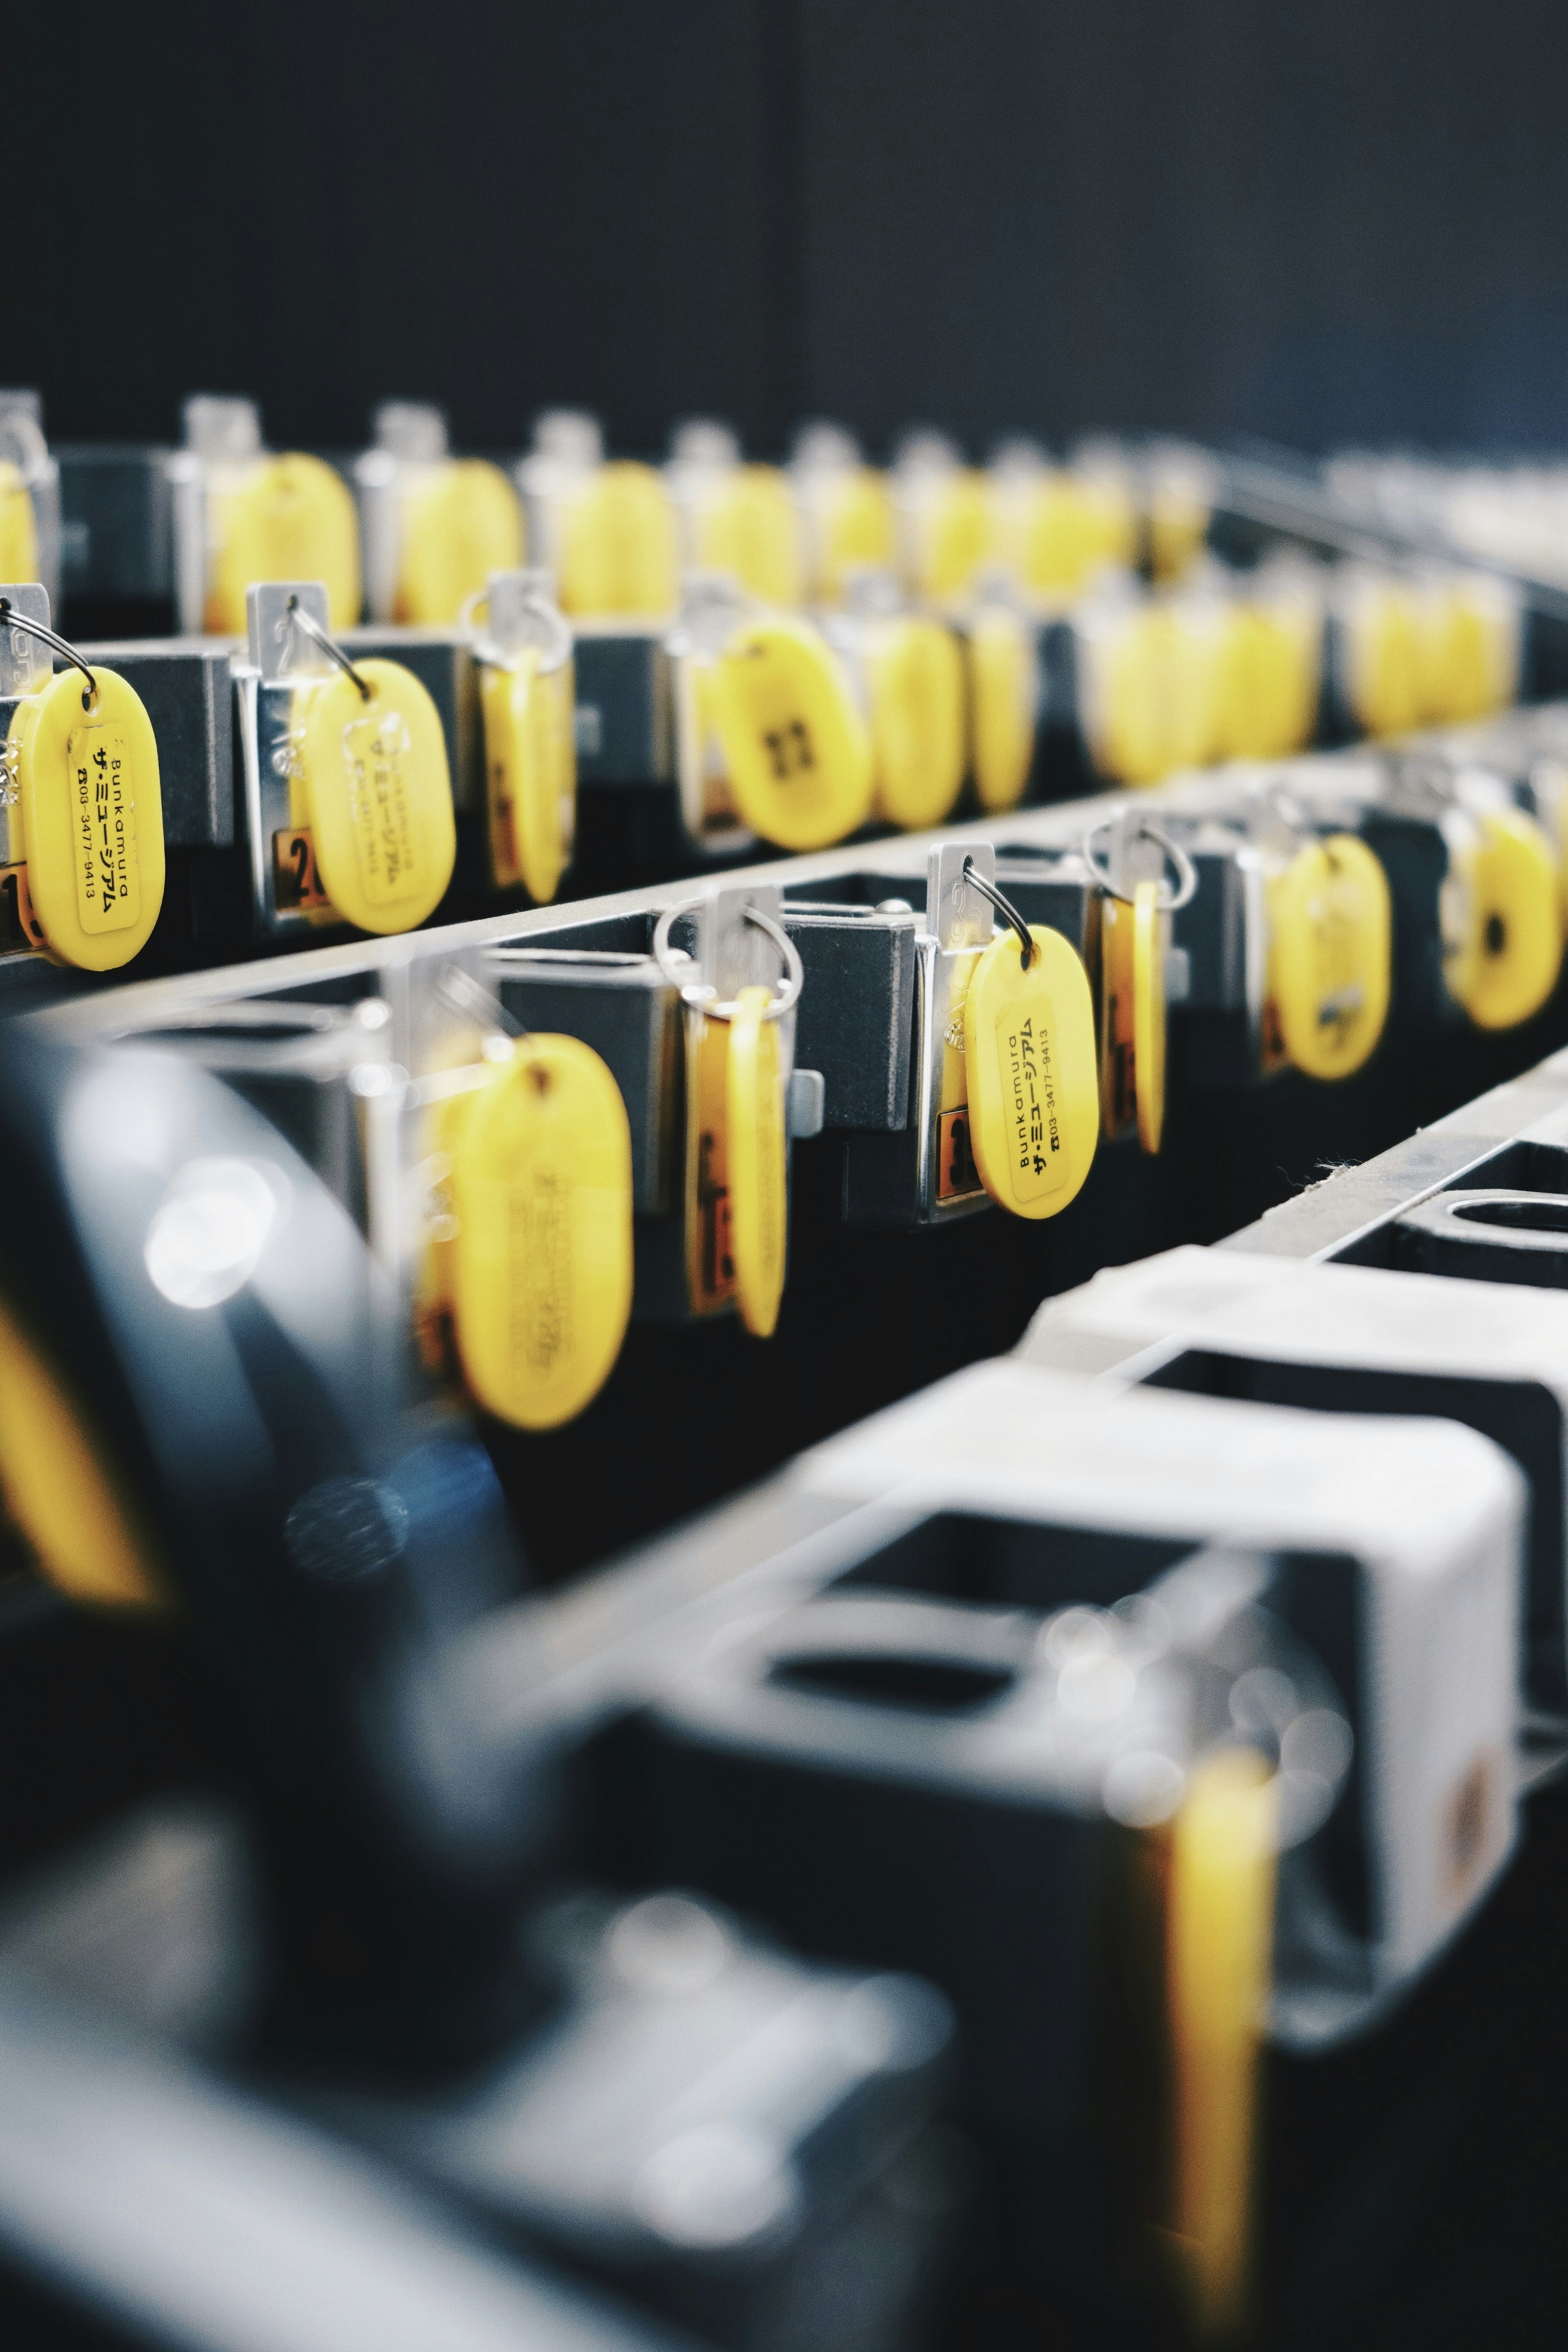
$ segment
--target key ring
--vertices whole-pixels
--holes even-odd
[[[1175,870],[1178,883],[1173,890],[1162,877],[1156,904],[1161,913],[1173,913],[1187,906],[1196,895],[1198,878],[1195,866],[1184,847],[1148,817],[1140,817],[1127,839],[1147,838],[1160,848]],[[1127,904],[1132,903],[1133,893],[1121,887],[1112,877],[1109,866],[1099,860],[1092,845],[1100,835],[1111,830],[1119,820],[1111,816],[1085,834],[1080,853],[1092,878],[1104,891]]]
[[[971,856],[966,856],[963,866],[963,881],[969,887],[976,890],[999,912],[1016,933],[1021,943],[1021,967],[1026,971],[1034,960],[1037,949],[1029,929],[1019,911],[996,886],[980,875]]]
[[[21,630],[45,645],[79,670],[88,678],[89,694],[82,697],[84,709],[91,710],[97,704],[99,692],[96,677],[83,658],[68,641],[48,626],[18,612],[8,598],[0,597],[0,625]]]
[[[716,1002],[717,991],[711,984],[685,977],[668,939],[675,919],[699,909],[704,902],[698,897],[673,904],[663,911],[655,929],[651,950],[661,972],[679,992],[683,1001],[713,1019],[727,1021],[736,1018],[739,1009],[737,1001]],[[764,933],[777,948],[784,963],[786,972],[763,1018],[777,1020],[796,1005],[804,984],[804,968],[797,950],[781,925],[759,908],[748,903],[743,909],[745,919]]]
[[[343,670],[353,681],[366,703],[374,699],[374,689],[355,667],[348,656],[301,604],[297,596],[290,594],[286,609],[290,622],[300,629]]]
[[[481,610],[489,614],[489,592],[487,587],[474,591],[463,603],[458,614],[458,627],[471,632],[470,653],[483,666],[515,675],[521,667],[519,653],[505,653],[491,638],[479,633],[477,617]],[[551,642],[540,648],[539,674],[552,675],[572,656],[574,640],[569,624],[543,594],[525,596],[523,609],[547,625]]]

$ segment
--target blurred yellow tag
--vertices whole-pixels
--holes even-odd
[[[353,677],[342,673],[297,691],[294,712],[298,772],[291,788],[297,823],[309,824],[321,882],[342,918],[374,934],[411,930],[435,910],[450,882],[456,856],[456,832],[448,768],[439,717],[425,687],[400,664],[368,657],[354,666],[372,691],[364,700]]]
[[[675,523],[667,488],[656,469],[632,461],[616,461],[598,467],[564,493],[559,519],[558,589],[562,611],[574,615],[660,615],[674,612],[678,600],[678,570]]]
[[[1158,1152],[1163,1123],[1166,1025],[1164,957],[1170,919],[1160,912],[1158,884],[1148,879],[1136,884],[1131,903],[1107,892],[1100,903],[1101,949],[1100,1091],[1102,1125],[1110,1140],[1135,1127],[1142,1150]]]
[[[36,581],[38,577],[38,551],[36,518],[32,499],[19,467],[11,461],[0,461],[0,579],[19,583]]]
[[[1428,723],[1467,723],[1488,716],[1511,703],[1517,689],[1518,615],[1489,583],[1458,580],[1436,583],[1422,604],[1420,636],[1423,715]]]
[[[1107,775],[1133,786],[1153,783],[1180,769],[1205,764],[1214,755],[1219,723],[1220,688],[1219,635],[1163,606],[1131,608],[1089,646],[1091,743],[1098,767]]]
[[[911,515],[914,593],[935,603],[958,597],[966,593],[992,551],[992,519],[985,478],[976,471],[958,467],[940,472],[921,487]]]
[[[31,1546],[41,1570],[57,1588],[78,1603],[107,1607],[158,1607],[162,1604],[161,1578],[138,1514],[112,1475],[69,1395],[10,1313],[0,1307],[0,1488],[7,1513]]]
[[[633,1285],[633,1194],[629,1125],[616,1082],[600,1057],[574,1037],[540,1034],[516,1040],[512,1058],[476,1097],[452,1134],[451,1198],[458,1229],[452,1243],[452,1305],[457,1341],[468,1384],[482,1407],[520,1428],[548,1429],[574,1418],[591,1402],[615,1365],[629,1318]]]
[[[1390,583],[1371,590],[1352,605],[1343,623],[1349,634],[1348,669],[1352,713],[1369,736],[1379,738],[1407,732],[1422,724],[1426,714],[1421,617],[1414,592],[1403,583]]]
[[[856,830],[871,813],[873,768],[869,736],[838,659],[821,635],[804,622],[776,615],[748,623],[735,633],[704,679],[703,708],[720,743],[734,802],[743,823],[763,838],[788,850],[804,851],[828,846]]]
[[[1237,603],[1226,614],[1221,651],[1217,754],[1224,757],[1265,760],[1287,756],[1309,742],[1316,721],[1319,685],[1319,635],[1310,615]]]
[[[964,776],[965,743],[963,660],[953,633],[941,622],[921,616],[903,615],[869,624],[865,662],[869,698],[877,814],[907,829],[925,829],[941,823],[957,800]]]
[[[1555,986],[1562,959],[1563,918],[1550,839],[1536,819],[1515,808],[1487,812],[1467,824],[1450,848],[1450,874],[1444,888],[1445,980],[1450,992],[1478,1026],[1503,1030],[1521,1023],[1541,1008]]]
[[[729,1048],[728,1025],[687,1010],[687,1139],[685,1202],[688,1301],[694,1315],[713,1313],[733,1299],[735,1278],[731,1243],[727,1140]]]
[[[1345,1077],[1363,1066],[1382,1037],[1388,1010],[1391,983],[1391,901],[1386,877],[1378,858],[1358,836],[1342,833],[1306,844],[1268,886],[1269,936],[1267,992],[1285,1055],[1298,1068],[1321,1080]]]
[[[1159,907],[1159,886],[1151,879],[1135,884],[1133,906],[1133,1021],[1136,1109],[1140,1141],[1144,1151],[1157,1154],[1162,1141],[1164,1111],[1167,1024],[1165,963],[1170,921]]]
[[[358,622],[362,598],[357,515],[352,492],[341,476],[327,463],[307,455],[290,454],[213,468],[206,493],[208,569],[205,626],[211,634],[244,635],[247,626],[246,591],[252,583],[285,580],[321,581],[327,588],[330,626],[336,631]]]
[[[996,813],[1016,805],[1026,789],[1035,756],[1038,682],[1033,631],[1023,616],[1002,605],[989,605],[975,614],[968,639],[973,766],[976,793],[983,808]]]
[[[730,1233],[736,1301],[748,1331],[767,1338],[775,1328],[784,1284],[787,1231],[785,1091],[779,1044],[779,1024],[766,1017],[773,992],[762,986],[742,990],[729,1029],[726,1104]]]
[[[35,917],[56,960],[84,969],[101,971],[124,966],[146,943],[157,920],[164,887],[164,851],[158,748],[149,717],[136,691],[117,672],[95,664],[96,695],[75,667],[59,672],[37,694],[19,699],[10,725],[10,743],[26,866],[26,887]]]
[[[881,475],[868,467],[833,475],[826,488],[819,517],[817,594],[824,604],[841,603],[849,572],[859,568],[889,569],[895,558],[894,515],[889,490]]]
[[[1183,2270],[1192,2319],[1200,2336],[1230,2336],[1246,2316],[1256,2202],[1258,2052],[1271,1985],[1278,1789],[1261,1759],[1250,1750],[1222,1749],[1195,1768],[1171,1832],[1167,1968],[1173,2126],[1172,2241]]]
[[[1029,927],[1035,952],[1026,971],[1017,937],[1009,932],[981,952],[964,997],[963,1019],[971,1149],[986,1192],[1009,1212],[1032,1220],[1055,1215],[1070,1203],[1087,1177],[1097,1146],[1100,1112],[1093,1010],[1083,963],[1063,936],[1043,926]]]
[[[482,460],[448,460],[414,471],[401,499],[402,535],[395,611],[398,622],[416,625],[441,625],[457,620],[467,599],[483,587],[491,572],[514,570],[524,561],[521,511],[513,487],[500,467]]]
[[[803,589],[799,523],[787,480],[779,468],[759,465],[746,465],[726,470],[721,480],[700,500],[696,518],[697,556],[700,568],[728,573],[750,593],[769,603],[787,607],[800,604]]]
[[[484,730],[492,877],[499,887],[521,883],[536,904],[550,903],[571,857],[575,824],[575,768],[573,667],[569,661],[542,671],[536,649],[524,647],[508,666],[479,664],[481,709]]]

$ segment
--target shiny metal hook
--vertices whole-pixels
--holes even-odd
[[[303,606],[296,595],[290,595],[286,608],[291,623],[298,627],[336,663],[353,681],[366,703],[374,698],[374,689],[363,677],[347,655]]]
[[[963,880],[987,899],[1016,933],[1021,943],[1021,961],[1023,969],[1027,970],[1036,957],[1037,947],[1027,925],[1019,911],[996,886],[983,877],[975,868],[973,857],[966,856],[963,869]]]
[[[0,597],[0,625],[19,629],[47,646],[80,671],[88,680],[91,699],[83,697],[84,708],[90,709],[97,700],[99,691],[95,675],[78,651],[63,637],[47,625],[20,613],[7,598]]]

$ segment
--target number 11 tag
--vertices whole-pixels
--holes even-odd
[[[780,615],[748,622],[726,643],[706,682],[705,703],[726,764],[734,800],[744,825],[778,847],[803,852],[833,845],[858,828],[871,814],[873,776],[870,738],[837,656],[823,637],[806,624]]]
[[[1044,926],[1028,926],[1033,950],[1026,968],[1016,937],[997,938],[980,956],[964,1000],[963,1024],[973,1153],[985,1191],[1004,1208],[1028,1220],[1052,1217],[1071,1203],[1088,1176],[1099,1136],[1099,1103],[1093,1008],[1085,968],[1065,937]]]

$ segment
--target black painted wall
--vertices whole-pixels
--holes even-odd
[[[1095,426],[1258,434],[1315,447],[1358,436],[1486,446],[1568,445],[1568,12],[1546,0],[657,0],[432,6],[79,4],[5,12],[0,379],[43,383],[55,436],[170,436],[181,394],[195,387],[258,392],[275,443],[352,444],[374,399],[392,393],[444,399],[466,446],[511,447],[540,404],[577,401],[601,409],[617,446],[653,452],[680,411],[728,413],[765,450],[806,410],[839,414],[879,445],[908,422],[935,420],[981,447],[1000,430],[1030,428],[1056,441]]]

